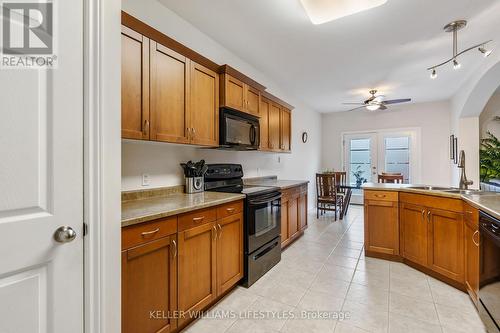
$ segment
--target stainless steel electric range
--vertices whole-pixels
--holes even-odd
[[[242,193],[246,195],[244,212],[244,273],[243,286],[249,287],[281,260],[281,241],[280,237],[281,225],[281,195],[279,188],[273,187],[245,186],[242,179],[243,171],[241,164],[209,164],[204,181],[206,191],[211,191],[235,193]]]

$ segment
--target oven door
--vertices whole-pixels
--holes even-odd
[[[489,333],[496,332],[500,332],[500,240],[500,220],[494,218],[481,212],[479,221],[480,239],[480,275],[479,304],[479,311],[482,319]]]
[[[280,235],[281,225],[281,194],[278,192],[275,192],[247,198],[247,239],[248,245],[247,249],[247,254],[254,252],[256,250]]]
[[[258,149],[260,142],[260,128],[258,119],[252,116],[244,114],[243,113],[228,109],[222,109],[221,113],[220,134],[221,146],[230,147],[234,149],[249,150],[253,150]]]

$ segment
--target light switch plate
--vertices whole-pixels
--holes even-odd
[[[142,174],[142,186],[149,186],[150,184],[150,175],[148,174]]]

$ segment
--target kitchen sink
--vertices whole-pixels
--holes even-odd
[[[411,186],[407,188],[414,189],[427,190],[444,191],[453,191],[458,189],[447,187],[429,186]]]

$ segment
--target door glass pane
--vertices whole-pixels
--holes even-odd
[[[409,183],[410,144],[410,139],[407,135],[403,137],[388,137],[384,139],[385,151],[385,168],[384,172],[399,173],[403,174],[403,183]]]
[[[349,145],[350,164],[349,167],[350,172],[349,175],[349,183],[354,186],[359,185],[360,181],[362,183],[366,182],[370,178],[371,158],[371,154],[370,149],[371,139],[367,138],[361,139],[351,139]],[[355,176],[356,173],[358,177]]]

